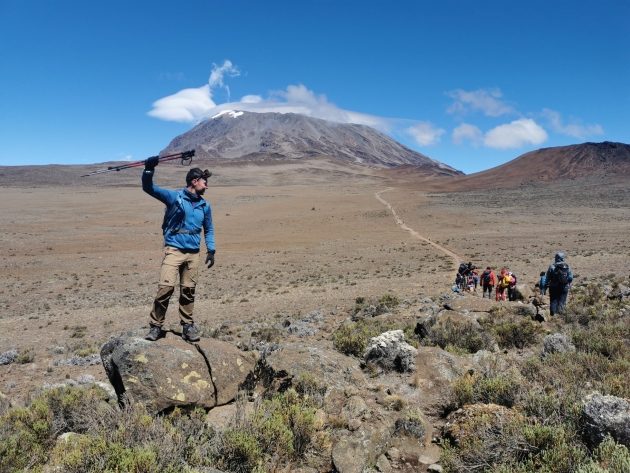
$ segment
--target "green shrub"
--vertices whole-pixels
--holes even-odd
[[[106,393],[99,388],[89,388],[85,389],[68,387],[63,387],[45,391],[33,399],[28,407],[10,409],[0,419],[0,471],[20,471],[28,466],[32,467],[46,463],[57,436],[67,432],[85,432],[94,421],[94,417],[111,411],[111,407],[103,400],[107,398]]]
[[[511,407],[516,403],[521,393],[521,380],[514,372],[508,371],[509,372],[486,376],[476,373],[471,375],[466,374],[453,381],[451,399],[452,410],[461,407],[466,404],[481,403],[491,403]]]
[[[103,472],[113,472],[148,473],[160,470],[157,453],[153,448],[140,446],[129,447],[116,442],[107,441],[104,437],[76,435],[64,442],[59,442],[52,453],[52,461],[55,466],[68,473]]]
[[[376,319],[369,319],[365,320],[359,320],[358,322],[345,324],[339,327],[332,335],[333,345],[337,350],[344,354],[352,356],[362,357],[366,349],[370,339],[379,335],[384,332],[395,328],[394,324]]]
[[[630,471],[630,453],[627,447],[616,443],[612,438],[607,437],[594,452],[593,459],[578,468],[575,473],[626,473]]]
[[[494,345],[494,341],[490,335],[484,330],[472,322],[467,322],[456,323],[449,319],[437,324],[429,329],[429,334],[423,341],[424,344],[441,346],[444,350],[448,347],[455,347],[463,350],[467,353],[475,353],[480,350],[486,349],[487,350],[492,349]]]
[[[390,309],[394,308],[400,304],[400,302],[398,298],[394,295],[390,294],[386,294],[382,296],[381,296],[378,301],[378,305]]]
[[[426,427],[422,415],[418,410],[413,409],[406,412],[403,417],[396,420],[394,430],[394,435],[404,435],[415,438],[422,441],[426,432]]]
[[[289,390],[284,393],[277,395],[270,399],[263,400],[253,414],[246,418],[237,426],[223,434],[220,443],[218,457],[220,465],[232,471],[248,472],[263,468],[267,464],[285,464],[290,461],[302,457],[307,449],[311,445],[315,432],[315,409],[312,405],[310,400],[303,397],[293,390]]]
[[[513,348],[521,349],[536,343],[542,330],[540,324],[534,322],[527,318],[518,317],[517,319],[497,320],[496,319],[491,322],[486,321],[483,325],[488,328],[494,336],[500,348],[508,349]]]
[[[262,466],[263,454],[262,449],[255,434],[244,430],[229,430],[223,433],[221,443],[220,450],[221,464],[230,471],[241,473],[251,472]]]

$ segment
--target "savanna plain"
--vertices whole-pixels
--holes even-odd
[[[477,266],[508,267],[519,276],[519,282],[533,285],[559,248],[566,251],[578,282],[614,273],[625,277],[630,266],[630,190],[624,183],[603,185],[596,180],[492,190],[439,192],[440,185],[390,178],[384,172],[339,168],[323,163],[312,169],[297,165],[229,166],[215,168],[206,197],[212,204],[217,246],[216,266],[200,271],[194,318],[207,334],[221,332],[234,343],[246,348],[252,331],[319,310],[327,314],[326,322],[331,333],[347,316],[357,297],[379,297],[390,294],[401,300],[413,300],[450,291],[457,259],[474,262]],[[30,362],[0,368],[0,390],[13,399],[23,398],[34,388],[85,372],[106,381],[101,366],[73,366],[58,362],[77,354],[97,353],[109,336],[148,327],[148,313],[156,290],[162,253],[161,221],[164,206],[141,191],[139,172],[127,171],[128,175],[75,179],[69,184],[12,187],[10,183],[0,188],[0,236],[4,257],[0,263],[4,281],[0,289],[0,353],[15,348]],[[156,172],[156,184],[173,188],[182,185],[185,169],[163,166]],[[175,297],[167,316],[167,325],[179,327]],[[391,211],[374,195],[379,192],[400,217],[397,224]],[[402,218],[406,227],[437,245],[431,245],[398,224]]]

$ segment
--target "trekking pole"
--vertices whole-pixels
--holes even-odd
[[[144,166],[147,160],[158,157],[159,162],[181,159],[181,165],[190,165],[195,154],[195,150],[191,150],[183,152],[162,156],[152,156],[144,160],[134,162],[118,166],[112,166],[94,171],[80,176],[81,177],[85,177],[97,174],[112,172],[135,167]]]

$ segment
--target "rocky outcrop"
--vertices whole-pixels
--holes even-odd
[[[351,358],[331,349],[303,344],[292,343],[283,346],[270,354],[258,364],[256,371],[256,382],[268,390],[275,391],[282,391],[294,385],[301,379],[308,378],[313,385],[322,386],[329,390],[343,390],[350,386],[360,388],[365,386],[365,378],[355,359]]]
[[[332,450],[332,462],[336,471],[340,473],[361,473],[367,465],[375,463],[385,449],[391,437],[393,430],[393,426],[384,421],[376,424],[364,425],[359,429],[353,432],[343,430],[337,431],[337,438]]]
[[[630,401],[613,396],[604,396],[597,392],[586,397],[583,402],[582,415],[582,420],[583,424],[582,428],[585,441],[592,447],[594,447],[601,443],[607,435],[612,436],[617,442],[630,448]]]
[[[368,346],[364,354],[364,360],[366,364],[376,365],[387,371],[409,372],[413,370],[415,366],[415,358],[417,354],[417,350],[406,342],[404,334],[402,330],[392,330],[370,339]]]
[[[243,384],[253,373],[256,361],[253,353],[244,353],[228,343],[213,339],[204,339],[194,344],[186,343],[178,337],[168,337],[153,343],[136,337],[119,337],[111,340],[102,347],[101,356],[106,373],[117,394],[120,403],[140,402],[146,405],[149,411],[157,413],[178,406],[197,406],[209,409],[232,401]]]
[[[541,353],[541,357],[544,358],[554,353],[574,352],[576,348],[571,342],[567,336],[561,333],[555,333],[546,336],[543,341],[543,348]]]

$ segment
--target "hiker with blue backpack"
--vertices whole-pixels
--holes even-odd
[[[566,257],[564,252],[559,251],[555,255],[554,262],[549,267],[545,275],[546,279],[545,285],[549,289],[550,305],[550,315],[561,314],[565,308],[568,295],[573,278],[573,274],[570,267],[565,261]]]
[[[193,168],[186,174],[186,187],[178,190],[163,189],[153,184],[154,171],[159,162],[158,156],[146,160],[142,178],[142,187],[145,192],[162,202],[166,206],[164,220],[162,226],[165,247],[157,293],[150,316],[150,329],[145,339],[155,341],[166,336],[163,327],[168,306],[178,278],[180,287],[179,308],[180,322],[182,326],[182,338],[190,343],[200,341],[200,333],[193,320],[193,312],[196,286],[200,261],[201,232],[203,231],[207,252],[205,263],[209,269],[214,265],[215,250],[214,231],[210,204],[202,197],[208,187],[207,181],[211,174],[208,170],[203,171],[199,168]]]

